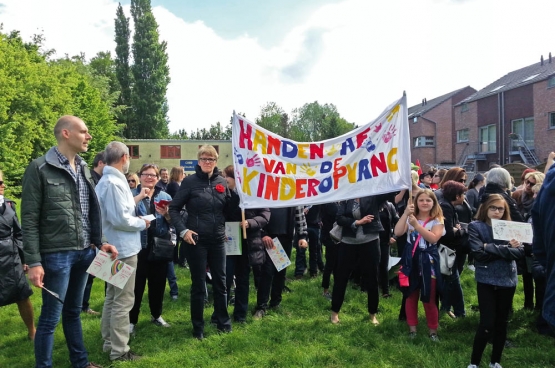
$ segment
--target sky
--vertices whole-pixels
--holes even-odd
[[[480,90],[509,72],[533,64],[555,52],[552,28],[553,0],[382,0],[152,0],[153,11],[159,25],[160,39],[167,41],[171,82],[168,88],[170,131],[208,128],[217,122],[227,124],[234,110],[243,113],[253,122],[267,102],[274,102],[290,115],[293,109],[315,101],[334,104],[343,118],[359,125],[373,120],[391,103],[406,91],[409,107],[419,103],[467,86]],[[25,40],[30,40],[33,34],[43,33],[46,48],[56,50],[56,57],[84,53],[88,59],[100,51],[114,50],[114,20],[118,2],[111,0],[0,0],[0,19],[5,33],[17,29]],[[126,13],[130,18],[129,1],[122,1]]]

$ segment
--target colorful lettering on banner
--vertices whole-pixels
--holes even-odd
[[[270,132],[241,116],[234,114],[233,137],[234,166],[243,208],[286,207],[311,204],[326,203],[358,197],[384,193],[410,188],[410,144],[407,113],[406,95],[399,100],[393,103],[375,120],[339,137],[320,142],[296,142],[279,136]]]

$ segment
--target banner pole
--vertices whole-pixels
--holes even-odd
[[[245,210],[243,209],[241,209],[242,223],[243,224],[244,224],[246,220],[245,215]],[[247,239],[246,231],[246,227],[244,226],[242,226],[243,238],[243,239]]]

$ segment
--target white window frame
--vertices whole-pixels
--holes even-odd
[[[457,143],[466,142],[470,141],[469,140],[469,130],[467,127],[466,129],[462,129],[457,131]]]
[[[431,136],[421,136],[413,138],[413,142],[414,148],[425,147],[435,147],[435,137]]]
[[[534,148],[534,118],[532,117],[517,119],[511,121],[511,132],[519,134],[524,140],[527,146],[532,149]],[[515,145],[516,141],[512,139],[511,150],[514,151],[518,151],[518,147]],[[521,124],[520,129],[514,126],[517,124]],[[531,127],[526,128],[529,124]],[[528,132],[528,134],[525,133]]]
[[[496,141],[497,135],[496,124],[492,124],[480,127],[479,129],[480,153],[496,153],[496,147],[497,149]],[[487,133],[486,137],[483,133]],[[490,135],[494,135],[491,138]],[[493,134],[491,133],[493,129]]]

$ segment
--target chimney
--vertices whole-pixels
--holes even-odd
[[[541,60],[540,58],[541,64],[539,64],[543,66],[544,64],[544,62],[543,55],[541,55]]]
[[[424,106],[425,105],[425,101],[423,98],[422,101],[421,105]]]
[[[552,61],[552,56],[550,51],[549,56],[549,63],[553,62]]]
[[[425,97],[424,102],[424,104],[427,105],[427,100]]]

